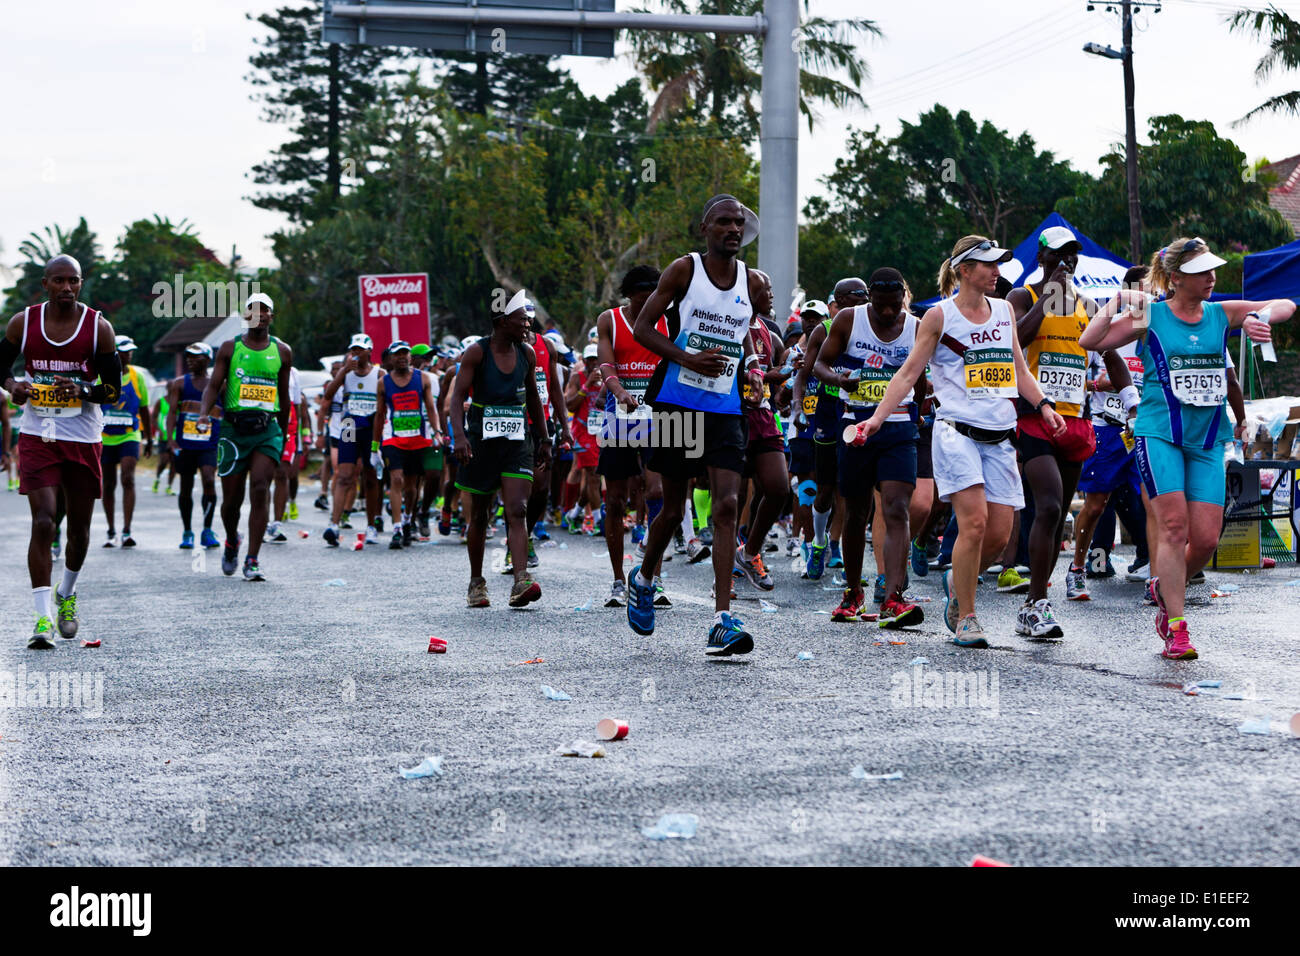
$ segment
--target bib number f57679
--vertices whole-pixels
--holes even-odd
[[[1226,372],[1221,354],[1209,355],[1174,355],[1169,358],[1170,380],[1171,388],[1176,398],[1184,404],[1200,407],[1213,407],[1223,404],[1227,396]]]

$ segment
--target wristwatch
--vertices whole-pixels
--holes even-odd
[[[1055,410],[1056,406],[1056,402],[1044,396],[1035,407],[1035,412],[1041,412],[1042,407],[1045,405],[1050,405]]]

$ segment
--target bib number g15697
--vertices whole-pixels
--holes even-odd
[[[523,441],[525,432],[525,419],[523,406],[489,406],[482,407],[482,436],[484,440],[499,438]]]

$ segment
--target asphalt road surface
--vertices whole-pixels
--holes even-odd
[[[1091,603],[1055,604],[1067,640],[1040,646],[1013,635],[1016,598],[981,588],[981,618],[994,646],[984,651],[955,648],[943,626],[937,575],[912,581],[927,621],[900,636],[865,624],[832,624],[826,614],[839,600],[831,581],[801,582],[787,558],[773,559],[775,613],[760,610],[757,591],[738,581],[738,611],[757,638],[753,654],[719,661],[702,654],[711,611],[709,565],[666,564],[673,609],[662,613],[652,638],[630,632],[623,611],[602,608],[610,577],[603,540],[558,534],[536,573],[544,598],[525,612],[506,607],[510,578],[489,573],[490,610],[465,609],[468,558],[454,536],[402,551],[326,549],[314,482],[304,482],[288,544],[262,546],[265,584],[221,575],[218,552],[180,552],[176,498],[151,494],[142,478],[133,552],[101,550],[105,524],[98,509],[80,589],[83,637],[103,639],[97,650],[64,640],[51,653],[25,650],[33,619],[24,555],[29,529],[25,498],[0,494],[0,518],[12,568],[0,593],[0,680],[27,685],[0,713],[0,864],[875,864],[966,865],[976,853],[1017,865],[1294,865],[1300,861],[1300,742],[1279,729],[1300,707],[1296,566],[1248,575],[1210,572],[1212,584],[1239,584],[1240,591],[1190,612],[1198,662],[1166,663],[1136,583],[1095,581]],[[627,718],[632,731],[601,759],[559,757],[557,747],[594,736],[601,717]],[[641,831],[672,811],[698,815],[695,838],[654,842]],[[397,769],[441,755],[443,776],[404,780]],[[1238,725],[1259,716],[1278,723],[1271,737],[1239,734]],[[1185,683],[1220,679],[1220,696],[1182,694]],[[72,701],[58,675],[82,674],[86,693]],[[52,678],[59,707],[32,706]],[[426,653],[431,634],[449,642],[445,656]],[[569,693],[571,702],[547,700],[542,683]],[[1059,563],[1052,594],[1063,598],[1065,561]],[[502,533],[488,547],[499,561]]]

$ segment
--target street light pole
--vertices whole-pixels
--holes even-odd
[[[1142,260],[1141,225],[1141,213],[1139,197],[1135,108],[1135,86],[1133,62],[1132,0],[1123,0],[1123,22],[1122,43],[1126,125],[1126,160],[1127,190],[1130,233],[1130,260],[1139,265]]]

